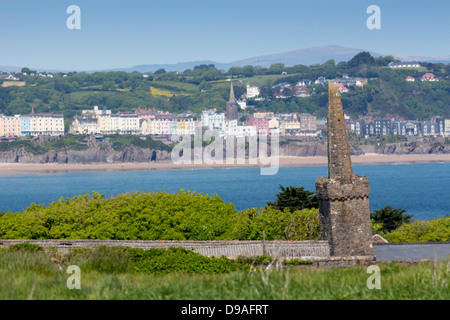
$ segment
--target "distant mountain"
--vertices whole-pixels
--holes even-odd
[[[403,61],[417,61],[435,63],[442,63],[446,64],[450,63],[450,55],[432,56],[418,56],[398,55],[394,55],[395,58],[400,60]]]
[[[342,47],[342,46],[333,45],[331,46],[321,46],[275,54],[265,55],[234,61],[229,63],[225,63],[210,61],[200,61],[186,62],[174,64],[164,64],[140,65],[129,68],[119,69],[115,69],[129,72],[133,71],[146,72],[153,72],[159,69],[164,69],[167,71],[183,71],[187,69],[191,69],[201,64],[214,64],[218,69],[226,71],[233,67],[241,67],[248,65],[267,67],[275,63],[282,63],[287,66],[291,66],[300,64],[309,66],[317,63],[321,64],[333,58],[336,63],[350,60],[357,54],[363,51],[368,51],[363,49]],[[450,56],[433,56],[429,57],[423,56],[399,56],[394,55],[394,57],[402,61],[420,61],[438,63],[436,62],[450,63]],[[389,55],[375,52],[369,51],[372,56],[376,57]]]
[[[333,58],[337,64],[342,61],[347,61],[354,57],[357,54],[366,50],[353,48],[347,48],[339,46],[320,46],[311,48],[296,50],[283,53],[260,56],[236,61],[229,64],[223,64],[223,65],[232,67],[232,66],[259,65],[257,66],[268,67],[274,63],[282,63],[288,66],[298,65],[300,64],[308,66],[317,63],[321,64]],[[371,55],[375,57],[381,56],[381,54],[374,52],[370,52]]]
[[[232,67],[240,67],[248,65],[267,67],[275,63],[282,63],[287,66],[291,66],[300,64],[309,66],[317,63],[321,64],[333,58],[337,64],[342,61],[348,61],[360,52],[368,50],[354,48],[350,48],[334,45],[329,46],[321,46],[274,54],[259,56],[226,63],[211,61],[198,61],[182,62],[174,64],[159,64],[137,65],[133,67],[86,71],[90,73],[97,71],[121,71],[130,72],[137,71],[142,73],[149,72],[153,72],[159,69],[164,69],[167,71],[183,71],[187,69],[191,69],[201,64],[214,64],[218,69],[226,71]],[[394,55],[394,57],[402,61],[417,61],[437,63],[440,62],[445,64],[450,63],[450,55],[434,56],[422,56]],[[22,68],[16,67],[0,66],[0,70],[4,72],[19,72]],[[376,57],[388,55],[375,52],[369,51],[372,56]],[[60,71],[45,70],[38,68],[31,68],[39,71],[60,72]]]

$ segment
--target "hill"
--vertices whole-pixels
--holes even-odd
[[[318,117],[326,117],[327,86],[313,83],[306,87],[310,97],[292,97],[285,99],[275,99],[276,85],[285,82],[295,85],[299,81],[306,79],[313,81],[321,77],[332,79],[340,78],[344,75],[364,79],[367,83],[363,86],[349,86],[349,91],[341,96],[345,112],[354,118],[364,115],[402,119],[427,120],[434,116],[450,117],[450,81],[450,65],[439,63],[423,63],[420,69],[395,70],[388,67],[389,62],[396,61],[393,56],[375,57],[366,52],[355,55],[351,60],[338,62],[332,60],[309,66],[302,65],[286,66],[279,62],[266,67],[255,66],[233,67],[223,72],[212,64],[202,64],[181,72],[168,72],[161,70],[144,76],[139,72],[109,72],[54,74],[54,78],[46,78],[31,76],[25,77],[25,86],[0,87],[0,112],[7,115],[26,114],[32,111],[45,112],[64,113],[67,129],[74,114],[81,114],[82,109],[91,109],[95,105],[116,112],[151,108],[177,113],[188,111],[199,114],[202,110],[214,108],[223,111],[229,96],[229,80],[233,79],[235,94],[238,98],[245,93],[247,84],[259,86],[261,90],[262,101],[249,99],[248,104],[255,107],[249,111],[265,110],[276,112],[297,112],[314,114]],[[436,82],[406,82],[407,75],[419,78],[426,72],[432,72],[442,81]]]

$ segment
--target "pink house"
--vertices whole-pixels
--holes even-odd
[[[248,126],[256,126],[256,130],[258,135],[263,136],[268,136],[270,132],[269,124],[269,120],[257,119],[251,118],[253,119],[248,120],[247,123]]]

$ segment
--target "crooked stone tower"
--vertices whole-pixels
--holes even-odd
[[[328,239],[330,246],[330,255],[335,256],[362,256],[375,257],[372,240],[369,201],[368,197],[370,191],[368,178],[353,174],[350,152],[345,124],[344,113],[338,88],[330,84],[329,91],[329,99],[327,117],[328,141],[328,177],[321,177],[316,180],[316,195],[319,201],[320,220],[323,239]]]
[[[231,82],[230,92],[230,96],[229,100],[226,105],[226,112],[225,114],[226,120],[237,120],[238,118],[238,105],[236,101],[233,88],[232,81]]]

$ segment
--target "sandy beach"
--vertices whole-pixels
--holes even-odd
[[[269,166],[263,165],[258,160],[256,164],[250,164],[248,158],[243,165],[242,163],[227,164],[175,164],[170,161],[163,161],[147,163],[126,163],[80,164],[34,164],[12,163],[0,163],[0,175],[36,174],[55,173],[82,172],[107,171],[158,170],[187,169],[231,168],[256,167]],[[431,154],[409,155],[392,155],[367,154],[358,156],[352,156],[352,163],[355,165],[362,164],[366,165],[373,164],[394,164],[417,163],[450,162],[450,154]],[[323,166],[327,165],[327,157],[297,157],[279,156],[279,167],[312,166]],[[271,166],[276,167],[276,159],[272,159]]]

